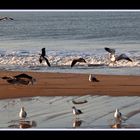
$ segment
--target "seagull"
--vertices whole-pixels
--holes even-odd
[[[92,82],[99,82],[99,80],[94,76],[92,75],[94,74],[90,74],[89,77],[89,81]]]
[[[46,53],[45,48],[42,48],[42,53],[39,58],[39,61],[41,64],[44,59],[49,67],[51,66],[47,58],[46,57]]]
[[[82,62],[86,63],[85,59],[81,58],[77,58],[79,59],[73,59],[72,64],[71,62],[71,67],[72,67],[78,62]]]
[[[114,114],[114,117],[117,123],[118,121],[120,123],[122,119],[122,115],[120,111],[119,113],[119,109],[116,108],[116,110]]]
[[[84,113],[80,110],[75,108],[77,107],[73,106],[72,109],[73,113],[76,117],[81,114],[82,114]]]
[[[113,62],[113,64],[117,62],[115,61],[124,60],[122,59],[127,60],[131,62],[133,61],[125,54],[124,53],[118,56],[115,56],[115,49],[113,49],[105,47],[104,49],[108,52],[110,53],[110,60],[111,62],[109,63]]]
[[[34,84],[33,83],[37,80],[32,77],[28,75],[23,73],[24,74],[20,74],[12,77],[8,77],[6,76],[2,77],[2,79],[7,80],[8,83],[13,84],[19,84],[28,85],[30,83]]]
[[[25,110],[24,111],[24,107],[22,107],[19,113],[20,120],[21,119],[25,119],[27,116],[27,114]]]
[[[18,79],[17,79],[13,77],[9,77],[5,76],[1,78],[5,80],[9,83],[12,84],[17,84],[20,85],[18,84],[28,85],[29,83],[29,81],[28,80]]]
[[[13,77],[17,79],[15,80],[26,80],[27,81],[28,79],[29,83],[31,82],[33,86],[33,83],[37,80],[31,76],[30,76],[26,74],[22,73],[23,74],[20,74]]]

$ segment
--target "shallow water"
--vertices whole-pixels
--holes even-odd
[[[31,127],[29,128],[34,129],[113,129],[112,126],[115,122],[113,116],[114,113],[116,108],[120,109],[120,113],[121,112],[123,116],[123,120],[121,126],[122,127],[117,129],[140,129],[140,125],[139,121],[140,117],[140,97],[134,96],[133,97],[127,96],[113,97],[109,96],[93,96],[87,95],[85,96],[65,96],[43,97],[32,97],[22,98],[10,99],[0,100],[0,128],[3,129],[12,129],[19,128],[20,122],[18,114],[20,110],[21,107],[24,106],[27,113],[26,123],[31,122],[33,122]],[[75,116],[73,116],[72,111],[72,106],[74,106],[79,109],[84,113],[80,115],[78,119],[75,119]],[[84,101],[86,100],[88,102],[81,104],[73,104],[72,100],[74,100],[78,102]]]

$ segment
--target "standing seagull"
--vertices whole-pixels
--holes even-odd
[[[124,60],[122,59],[127,60],[131,62],[133,61],[129,58],[129,57],[124,54],[118,55],[120,56],[115,56],[115,49],[113,49],[105,47],[104,49],[108,52],[110,53],[110,60],[111,62],[109,63],[113,62],[113,64],[117,62],[115,61]]]
[[[73,59],[72,64],[71,62],[71,67],[72,67],[78,62],[82,62],[86,63],[85,59],[81,58],[77,58],[79,59]]]
[[[51,66],[47,58],[46,57],[46,53],[45,48],[42,48],[42,53],[39,58],[39,61],[41,64],[44,59],[49,67]]]
[[[116,108],[116,110],[114,114],[114,116],[116,123],[121,123],[122,117],[122,115],[120,111],[119,113],[119,109]]]
[[[19,113],[20,120],[21,119],[25,119],[27,116],[27,114],[25,110],[24,111],[24,107],[22,107]]]
[[[79,115],[83,113],[81,110],[75,108],[77,107],[73,106],[72,108],[73,114],[77,117]]]
[[[99,82],[99,80],[94,76],[92,75],[94,74],[90,74],[89,77],[89,81],[92,82]]]

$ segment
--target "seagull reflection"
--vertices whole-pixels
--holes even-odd
[[[122,128],[121,123],[113,123],[115,124],[111,125],[111,128]]]
[[[20,121],[19,124],[19,128],[30,128],[38,126],[37,125],[35,121]]]
[[[74,119],[73,124],[73,128],[75,128],[80,127],[83,121],[78,119]]]

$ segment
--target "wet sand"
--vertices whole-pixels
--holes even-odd
[[[140,119],[140,96],[98,96],[86,95],[84,96],[55,96],[39,97],[41,96],[33,97],[27,97],[7,99],[0,100],[0,129],[8,128],[13,129],[25,128],[38,129],[95,129],[110,129],[114,128],[129,129],[139,129],[140,127],[139,119]],[[122,114],[122,120],[120,124],[116,123],[113,115],[117,107]],[[19,111],[23,105],[27,114],[27,118],[24,120],[20,120],[19,115]],[[75,117],[72,112],[72,105],[84,112],[78,116],[78,118]],[[81,102],[86,100],[87,102],[80,104],[75,104],[72,102],[73,100],[77,102]]]
[[[88,78],[89,74],[80,74],[62,73],[58,73],[38,72],[23,72],[17,71],[19,72],[11,71],[1,71],[0,73],[0,77],[7,76],[14,76],[18,74],[24,73],[28,74],[33,77],[38,81],[32,85],[15,85],[9,84],[6,80],[0,79],[0,99],[13,98],[25,97],[40,96],[72,96],[93,95],[100,95],[119,96],[139,96],[140,94],[140,76],[136,76],[116,75],[96,75],[96,78],[100,80],[100,82],[95,82],[93,83],[89,82]]]

